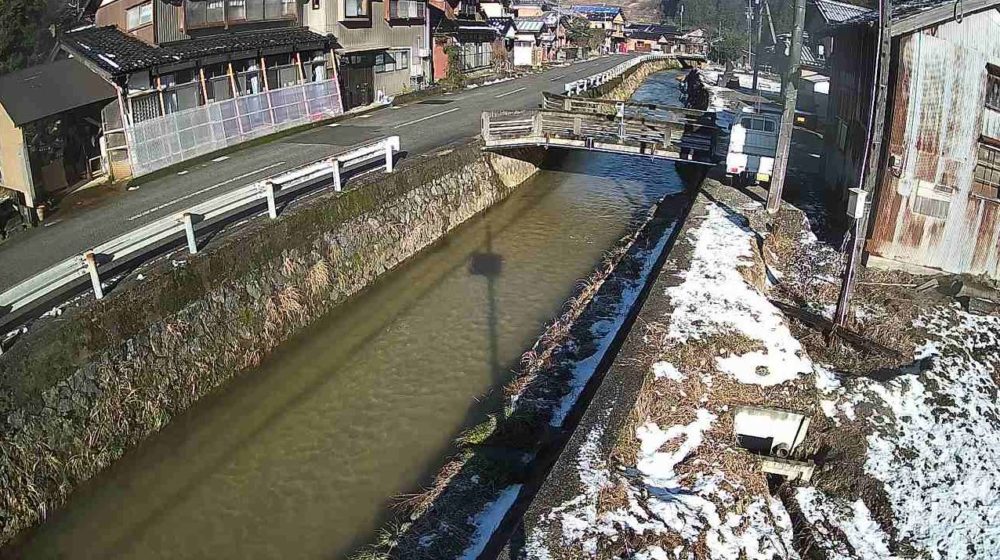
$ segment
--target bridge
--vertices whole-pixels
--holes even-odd
[[[544,93],[542,108],[535,110],[505,111],[487,111],[482,114],[482,136],[487,150],[494,150],[524,146],[554,147],[636,155],[710,166],[718,162],[716,151],[719,135],[714,113],[669,106],[555,95]]]

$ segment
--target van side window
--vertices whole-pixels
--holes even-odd
[[[752,129],[752,119],[748,118],[743,118],[740,123],[745,129],[750,130]]]
[[[764,131],[767,132],[774,132],[775,130],[775,125],[774,121],[769,120],[765,120],[764,123]]]

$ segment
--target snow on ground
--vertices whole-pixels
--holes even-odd
[[[997,381],[1000,371],[1000,317],[971,315],[956,308],[939,308],[926,314],[917,324],[928,332],[929,342],[919,350],[916,359],[929,358],[931,365],[926,371],[905,373],[885,383],[861,378],[845,386],[830,381],[826,373],[817,376],[817,383],[833,401],[823,401],[824,412],[835,418],[857,419],[870,429],[864,471],[883,483],[891,506],[899,541],[907,543],[931,558],[1000,558],[1000,407],[997,403]],[[881,544],[885,539],[872,524],[863,503],[848,503],[807,487],[797,497],[807,517],[821,519],[828,525],[840,528],[857,552],[854,556],[839,551],[837,542],[828,543],[835,553],[831,558],[888,558]],[[856,406],[862,403],[874,405],[865,409]]]
[[[582,393],[631,311],[657,260],[671,236],[671,229],[677,225],[673,224],[661,237],[653,249],[645,251],[637,257],[642,261],[642,269],[638,277],[627,282],[612,317],[595,323],[590,330],[596,340],[596,351],[589,357],[575,364],[570,390],[562,399],[559,406],[553,413],[549,424],[554,427],[560,427]]]
[[[496,500],[488,504],[485,508],[474,520],[470,520],[470,523],[476,526],[476,531],[469,546],[457,560],[475,560],[482,553],[490,538],[499,526],[507,512],[515,501],[521,489],[521,484],[516,484],[503,489]]]
[[[625,472],[612,472],[601,456],[598,443],[604,429],[593,429],[581,449],[577,464],[582,493],[551,511],[546,518],[546,523],[558,523],[561,528],[559,547],[581,551],[583,558],[594,558],[607,546],[629,535],[674,535],[685,543],[668,551],[658,545],[652,545],[635,555],[636,559],[695,559],[695,545],[703,533],[710,559],[729,560],[770,560],[774,558],[798,558],[791,545],[792,533],[791,520],[778,501],[772,497],[754,499],[747,504],[745,497],[724,489],[720,474],[713,472],[688,476],[676,473],[678,465],[694,457],[706,431],[717,417],[703,408],[690,424],[669,426],[666,430],[652,422],[640,426],[637,433],[641,446],[635,469],[637,477]],[[616,484],[624,484],[628,507],[599,512],[599,495]],[[544,541],[544,532],[537,529],[529,535],[525,557],[536,560],[546,560],[553,557]],[[740,502],[746,505],[741,509],[736,504]]]
[[[712,336],[725,336],[737,333],[762,344],[765,350],[717,359],[718,368],[741,382],[769,386],[786,382],[813,370],[798,341],[792,335],[779,311],[758,291],[747,284],[734,263],[745,266],[750,264],[754,234],[746,228],[736,224],[720,206],[711,204],[703,224],[691,234],[695,243],[694,257],[682,285],[666,290],[674,309],[668,336],[680,342]]]
[[[888,544],[888,537],[872,517],[871,512],[860,498],[851,503],[829,497],[812,487],[796,489],[795,498],[805,518],[810,524],[814,538],[824,549],[827,560],[894,560],[898,557],[891,554]]]

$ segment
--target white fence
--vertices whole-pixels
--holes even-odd
[[[140,176],[195,157],[289,128],[343,114],[343,109],[337,79],[310,82],[214,102],[135,123],[126,129],[133,176]]]
[[[0,294],[0,309],[7,313],[0,316],[0,325],[9,325],[18,315],[51,300],[63,291],[80,285],[89,276],[95,295],[100,300],[104,295],[100,276],[101,268],[110,269],[112,264],[135,259],[149,254],[166,242],[185,236],[189,252],[196,253],[198,249],[196,233],[198,224],[207,222],[266,203],[269,217],[277,218],[276,200],[299,189],[331,181],[335,191],[341,191],[343,169],[385,159],[386,172],[393,171],[393,153],[400,150],[399,136],[392,136],[362,145],[298,168],[233,190],[170,216],[162,218],[63,261],[16,285]]]
[[[677,59],[677,54],[659,53],[651,53],[634,57],[612,68],[596,74],[565,84],[565,91],[567,95],[578,95],[583,93],[588,90],[601,85],[621,76],[630,69],[642,63],[655,60],[672,59]]]

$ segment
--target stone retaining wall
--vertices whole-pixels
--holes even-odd
[[[587,92],[585,96],[604,99],[628,100],[648,77],[652,74],[670,69],[681,68],[680,63],[674,59],[664,59],[646,62],[638,65],[621,77],[610,81]]]
[[[175,267],[168,259],[143,276],[117,288],[104,300],[92,301],[38,326],[0,359],[0,543],[5,543],[61,505],[74,488],[103,469],[185,409],[238,374],[253,367],[283,341],[471,217],[503,199],[513,188],[537,170],[539,151],[512,154],[522,159],[482,153],[476,144],[367,178],[346,193],[323,195],[273,220],[259,219]]]

